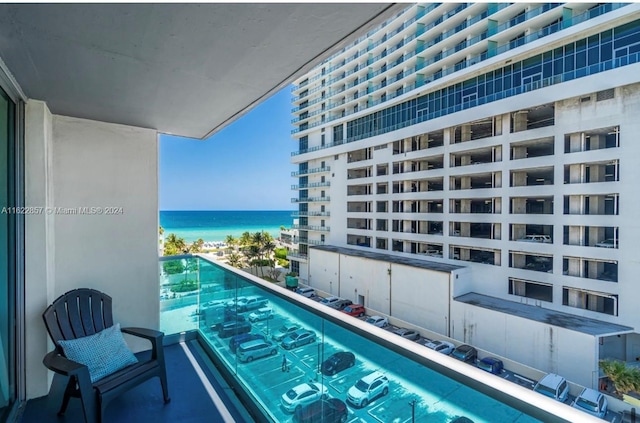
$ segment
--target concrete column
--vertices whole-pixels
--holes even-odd
[[[493,162],[498,162],[502,161],[502,146],[495,146],[493,150],[493,156],[492,158]]]
[[[503,120],[502,115],[499,115],[494,117],[494,122],[493,120],[494,125],[493,130],[493,135],[495,136],[502,135],[503,131]],[[508,131],[509,130],[505,131],[508,132]]]
[[[513,120],[514,124],[514,128],[513,132],[517,132],[522,131],[527,129],[528,113],[528,111],[519,111],[515,113],[514,112],[514,116]]]
[[[598,196],[589,196],[589,213],[590,215],[599,214],[604,214],[605,208],[605,201],[604,196],[596,195]]]
[[[527,148],[522,146],[516,146],[512,147],[512,156],[514,160],[516,159],[520,159],[528,157],[527,156]]]
[[[597,278],[604,270],[604,264],[603,262],[595,261],[588,261],[588,277],[591,278]]]
[[[590,227],[588,228],[589,232],[589,245],[594,245],[599,242],[605,239],[605,228],[603,227]]]
[[[55,254],[54,239],[55,214],[25,215],[25,290],[27,294],[25,300],[25,325],[29,329],[26,333],[25,346],[26,392],[27,399],[39,397],[48,394],[50,377],[42,362],[44,355],[52,348],[41,316],[46,307],[55,299]],[[54,207],[53,182],[53,159],[52,116],[46,104],[40,101],[30,100],[26,103],[25,114],[25,207]]]
[[[585,227],[577,226],[570,226],[569,229],[569,245],[583,245],[584,240],[583,239],[583,228]],[[595,244],[595,242],[590,242],[590,246],[591,245]],[[591,237],[591,232],[590,234],[590,239]]]
[[[571,276],[582,276],[582,270],[581,261],[577,259],[569,258],[568,261],[568,275]]]
[[[525,268],[526,264],[526,259],[525,255],[521,254],[513,254],[512,257],[512,263],[513,267],[518,268]]]
[[[498,171],[500,172],[495,172],[492,177],[493,177],[493,187],[496,188],[501,188],[502,186],[502,172]]]
[[[522,224],[512,224],[512,240],[517,240],[523,238],[526,234],[526,225]]]
[[[605,165],[593,165],[589,166],[589,180],[585,180],[584,182],[604,182],[605,180],[605,176],[606,170]]]
[[[526,172],[522,171],[514,171],[512,175],[512,185],[513,187],[526,186],[527,182],[527,176]]]
[[[470,250],[467,248],[461,248],[460,251],[460,260],[467,261],[469,261],[470,257]]]
[[[471,132],[471,125],[467,124],[461,126],[461,141],[470,141],[472,133]]]
[[[461,189],[470,189],[471,187],[471,177],[469,176],[463,176],[459,179],[461,179]]]
[[[571,166],[570,164],[569,175],[569,182],[572,183],[579,183],[584,182],[583,179],[583,165],[579,164],[572,164]]]
[[[471,211],[471,200],[469,199],[464,199],[460,200],[460,212],[463,213],[470,213]]]
[[[569,213],[572,214],[583,214],[584,210],[583,209],[583,197],[579,195],[573,195],[569,197]]]
[[[460,236],[466,237],[470,237],[471,236],[470,229],[470,222],[461,222],[460,225]]]
[[[511,200],[512,202],[512,213],[517,214],[525,214],[526,212],[526,198],[515,198]]]
[[[467,154],[460,156],[460,165],[463,166],[471,164],[471,156]]]
[[[493,213],[496,214],[501,214],[502,212],[502,198],[500,197],[498,197],[493,199]]]
[[[606,136],[602,134],[597,134],[599,135],[591,135],[589,141],[589,146],[590,150],[600,149],[605,148],[606,142]]]
[[[582,139],[583,141],[583,134],[581,133],[572,133],[574,134],[570,134],[569,147],[569,151],[572,152],[578,152],[583,150]]]

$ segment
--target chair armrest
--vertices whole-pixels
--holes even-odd
[[[55,350],[46,354],[43,360],[43,363],[48,369],[64,376],[70,376],[77,375],[86,370],[86,376],[89,377],[89,372],[87,366],[71,360],[63,356]]]
[[[121,328],[121,332],[146,339],[150,341],[152,345],[152,359],[156,360],[164,366],[164,357],[163,342],[164,334],[163,332],[145,328],[131,327]]]
[[[160,339],[164,336],[163,332],[145,328],[131,327],[121,328],[122,332],[153,341],[153,340]]]

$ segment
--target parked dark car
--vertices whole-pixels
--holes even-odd
[[[227,338],[236,335],[247,333],[251,331],[252,327],[250,323],[246,321],[234,321],[223,324],[218,333],[219,338]]]
[[[219,331],[222,327],[225,324],[233,322],[239,322],[246,321],[246,320],[245,316],[230,312],[226,309],[222,318],[223,320],[211,326],[211,329],[215,331]]]
[[[452,356],[464,362],[471,363],[475,363],[477,356],[477,350],[473,347],[469,345],[464,344],[459,346],[453,351]]]
[[[251,341],[260,339],[264,340],[266,336],[259,334],[246,333],[238,335],[232,337],[229,342],[229,346],[232,353],[235,353],[238,346],[243,343]]]
[[[321,366],[321,370],[323,374],[331,376],[355,365],[355,355],[350,352],[337,352],[324,361]]]
[[[503,362],[497,358],[491,357],[486,357],[478,361],[477,366],[479,368],[493,374],[500,375],[503,371]]]
[[[346,423],[348,416],[348,412],[346,404],[339,399],[335,398],[317,400],[296,410],[293,419],[293,423]]]

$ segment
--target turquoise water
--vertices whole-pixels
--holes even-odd
[[[269,233],[276,239],[279,235],[281,225],[290,228],[294,220],[291,216],[292,211],[160,211],[159,215],[160,225],[165,229],[164,238],[172,233],[184,238],[186,242],[193,242],[200,238],[206,241],[224,241],[227,235],[238,237],[247,231],[251,232],[264,231]]]

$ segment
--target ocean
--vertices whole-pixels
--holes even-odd
[[[238,238],[245,232],[252,232],[264,231],[269,233],[275,238],[279,237],[281,225],[289,229],[293,223],[292,210],[288,211],[160,211],[159,216],[160,224],[165,230],[164,235],[165,239],[171,232],[182,238],[187,242],[193,242],[200,238],[206,241],[224,241],[228,234]]]

